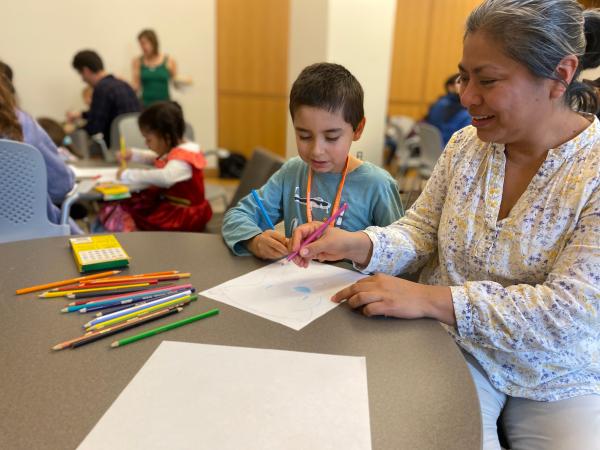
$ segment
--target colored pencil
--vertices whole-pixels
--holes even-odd
[[[69,306],[78,306],[82,305],[93,306],[97,306],[117,301],[133,299],[145,299],[151,296],[158,294],[170,295],[172,293],[179,292],[183,290],[192,289],[192,285],[188,283],[181,285],[174,285],[170,284],[168,285],[145,290],[134,293],[116,295],[88,300],[84,299],[69,303]]]
[[[48,298],[65,297],[73,294],[85,292],[98,292],[110,290],[115,290],[111,287],[94,287],[96,288],[79,289],[75,289],[70,291],[66,291],[52,292],[48,291],[38,295],[38,298]],[[139,283],[126,285],[121,286],[122,288],[141,287],[145,287],[149,285],[148,283]]]
[[[120,136],[120,156],[121,154],[120,168],[123,170],[127,168],[126,153],[126,147],[125,140],[124,136]]]
[[[113,342],[110,346],[114,348],[126,345],[157,334],[174,329],[199,320],[215,315],[219,313],[219,309],[213,309],[204,313],[162,326],[155,329],[151,330],[126,338]]]
[[[98,331],[85,333],[84,335],[59,343],[52,347],[52,350],[60,350],[71,347],[75,344],[86,339],[97,336],[107,336],[131,328],[135,327],[170,314],[174,311],[179,312],[177,307],[163,310],[144,316],[137,317],[126,322]]]
[[[273,230],[275,229],[274,225],[269,217],[267,212],[257,192],[253,189],[251,193],[257,204],[262,215],[269,227]]]
[[[344,203],[341,208],[337,209],[333,215],[326,221],[316,230],[303,241],[297,251],[291,253],[287,258],[288,262],[298,255],[301,249],[315,240],[324,232],[331,223],[335,220],[348,208],[348,204]]]
[[[165,281],[169,281],[176,280],[184,278],[189,278],[191,275],[191,273],[178,273],[180,274],[161,275],[157,275],[145,277],[115,277],[106,279],[106,281],[98,282],[92,281],[87,284],[93,285],[98,284],[102,284],[108,281],[121,282],[135,282],[149,280]]]
[[[183,307],[179,306],[179,307],[164,309],[151,314],[137,317],[123,323],[107,328],[102,329],[96,333],[74,343],[70,348],[75,348],[104,338],[105,337],[139,326],[146,323],[172,315],[183,311]]]
[[[145,300],[143,301],[121,305],[107,307],[103,306],[96,307],[92,307],[88,309],[83,309],[78,312],[83,313],[88,313],[95,312],[95,317],[101,317],[108,314],[119,311],[123,310],[130,307],[134,304],[138,304],[138,305],[147,303],[147,301]]]
[[[145,314],[179,304],[185,302],[188,298],[192,301],[197,300],[197,295],[193,294],[188,296],[177,298],[168,302],[163,303],[152,306],[139,311],[99,323],[90,327],[85,330],[89,331],[96,330],[110,326],[114,324],[122,322],[134,317]]]
[[[140,305],[134,305],[122,311],[118,311],[113,313],[104,315],[98,318],[93,319],[89,321],[82,326],[85,328],[89,328],[100,323],[120,317],[146,309],[150,308],[153,306],[169,302],[175,299],[177,299],[191,295],[191,290],[181,292]]]
[[[102,287],[113,287],[117,288],[127,284],[138,283],[158,284],[158,279],[142,279],[138,280],[134,280],[111,282],[95,283],[93,284],[85,283],[70,285],[52,289],[47,292],[59,292],[76,290],[81,289],[88,289]]]
[[[189,284],[187,285],[175,286],[162,290],[142,291],[137,293],[120,295],[112,297],[106,300],[92,301],[85,303],[75,304],[71,304],[60,311],[70,313],[68,312],[80,311],[87,312],[88,309],[99,306],[104,306],[108,307],[131,303],[136,303],[145,300],[152,300],[189,289],[193,292],[196,290]]]
[[[116,270],[112,270],[99,273],[75,278],[38,285],[33,286],[16,290],[16,294],[19,295],[28,293],[40,290],[48,289],[56,287],[75,283],[80,281],[96,279],[106,277],[120,273],[122,271]]]
[[[110,295],[114,295],[131,293],[140,292],[146,290],[149,285],[144,283],[138,287],[133,287],[111,288],[106,290],[100,291],[95,290],[80,292],[66,295],[67,299],[74,299],[78,300],[83,299],[91,299],[93,300],[103,296]]]

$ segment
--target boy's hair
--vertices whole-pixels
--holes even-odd
[[[158,55],[159,51],[159,44],[157,35],[155,31],[151,29],[143,29],[138,35],[138,40],[142,39],[143,38],[150,42],[152,45],[153,49],[153,53],[154,55]]]
[[[355,131],[364,116],[363,100],[364,94],[361,85],[348,70],[339,64],[327,63],[317,63],[304,68],[291,87],[289,109],[293,121],[296,111],[302,106],[309,106],[324,109],[330,112],[341,111],[344,120],[352,126]]]
[[[450,75],[446,80],[444,84],[444,89],[445,87],[446,92],[449,92],[449,88],[453,86],[456,82],[460,74],[459,73],[455,73],[455,74]]]
[[[104,69],[103,63],[101,58],[95,51],[89,50],[84,50],[79,52],[75,55],[71,65],[79,72],[82,72],[83,68],[86,67],[93,73],[97,73]]]
[[[167,101],[161,101],[153,104],[141,113],[138,119],[138,124],[140,129],[145,131],[154,133],[161,137],[172,148],[176,146],[183,138],[185,130],[185,123],[181,106],[175,102]]]

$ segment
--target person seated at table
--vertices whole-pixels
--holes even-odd
[[[349,258],[365,273],[376,273],[334,294],[332,301],[346,301],[351,308],[361,308],[365,316],[380,315],[409,319],[428,317],[440,320],[463,350],[478,391],[483,423],[484,449],[500,449],[496,425],[499,414],[511,449],[599,449],[600,431],[600,122],[592,113],[598,109],[598,99],[578,80],[582,55],[600,52],[600,28],[589,25],[600,17],[598,9],[585,11],[575,0],[485,0],[467,19],[460,65],[460,99],[473,117],[473,124],[457,132],[449,142],[421,196],[403,218],[387,227],[373,227],[357,232],[328,228],[319,240],[303,247],[294,262],[305,267],[311,259],[330,260]],[[299,250],[304,239],[320,225],[314,222],[297,228],[291,241],[291,250]],[[419,284],[392,276],[421,268]]]
[[[462,105],[458,93],[459,85],[458,80],[460,75],[456,73],[447,78],[445,85],[446,94],[442,96],[431,105],[424,121],[434,126],[440,130],[444,146],[448,143],[453,133],[471,124],[471,117],[466,108]]]
[[[84,82],[93,88],[91,104],[87,112],[73,111],[67,112],[67,122],[74,122],[81,118],[87,120],[84,128],[90,136],[101,133],[107,146],[110,146],[110,129],[112,121],[121,114],[140,111],[141,107],[136,95],[131,86],[127,83],[106,72],[101,58],[96,52],[89,50],[84,50],[77,53],[72,62],[72,66],[79,74]]]
[[[335,226],[348,230],[358,230],[370,225],[387,225],[400,217],[403,211],[396,183],[387,172],[370,163],[362,161],[349,154],[352,142],[359,140],[365,125],[362,87],[353,75],[340,64],[319,63],[306,67],[291,87],[289,109],[294,126],[299,156],[287,161],[258,192],[268,216],[274,225],[284,219],[285,235],[270,228],[253,196],[249,194],[225,214],[222,232],[225,242],[237,256],[251,254],[264,259],[277,259],[287,254],[287,239],[297,225],[314,220],[325,220],[346,202],[350,206],[335,222]]]
[[[5,71],[0,71],[0,138],[13,140],[26,143],[34,147],[41,153],[46,167],[48,196],[47,203],[47,211],[49,222],[60,225],[61,213],[57,205],[61,204],[74,185],[75,177],[72,171],[61,158],[56,147],[47,134],[30,115],[17,108],[14,93],[14,89],[10,80],[4,75]],[[71,219],[69,225],[72,234],[81,234],[83,230]]]
[[[154,165],[154,169],[138,169],[120,168],[117,175],[123,182],[148,187],[135,195],[130,199],[105,206],[100,216],[105,228],[111,231],[155,230],[168,231],[203,231],[212,214],[211,206],[205,197],[203,170],[206,164],[204,155],[197,143],[184,141],[185,123],[181,107],[173,102],[158,102],[146,109],[139,117],[138,124],[150,150],[131,149],[125,152],[125,160],[134,162]]]

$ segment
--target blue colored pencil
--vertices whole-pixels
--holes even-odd
[[[112,298],[99,301],[76,305],[70,305],[62,309],[62,312],[72,312],[97,306],[114,306],[131,303],[135,300],[146,300],[156,298],[157,294],[164,295],[171,295],[175,293],[180,292],[183,290],[191,289],[191,284],[175,286],[162,289],[154,289],[144,292],[116,296]]]
[[[135,300],[129,303],[122,305],[103,305],[94,307],[86,308],[79,310],[79,314],[83,314],[95,312],[97,317],[124,309],[131,307],[132,305],[139,304],[149,301],[150,300]],[[159,296],[155,297],[159,299]]]
[[[103,322],[117,318],[125,315],[143,310],[162,303],[168,302],[172,300],[190,295],[192,293],[190,289],[179,293],[162,298],[140,305],[136,305],[121,311],[116,312],[98,317],[84,324],[84,328],[88,328]]]
[[[260,211],[264,218],[270,228],[274,230],[275,228],[267,213],[267,212],[257,192],[253,189],[251,192],[258,206]]]

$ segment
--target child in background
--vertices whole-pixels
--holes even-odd
[[[114,206],[109,205],[101,212],[101,221],[109,231],[155,230],[170,231],[202,231],[212,215],[212,210],[204,194],[203,168],[205,167],[205,159],[198,144],[183,141],[185,124],[181,107],[173,102],[158,102],[144,111],[138,119],[138,124],[150,150],[126,150],[125,160],[153,165],[154,169],[136,169],[120,168],[117,177],[127,183],[148,187],[127,200],[119,202]]]
[[[69,146],[71,145],[70,137],[65,132],[62,126],[56,121],[49,118],[41,117],[36,120],[39,124],[46,132],[56,146],[61,159],[66,162],[71,162],[79,160],[79,157],[74,154]]]
[[[324,221],[346,202],[349,208],[332,224],[348,231],[359,230],[371,225],[386,226],[403,216],[403,210],[395,181],[386,171],[370,163],[363,162],[349,154],[352,142],[359,140],[365,125],[362,87],[352,74],[340,64],[320,63],[305,67],[291,88],[289,109],[295,130],[299,156],[287,161],[258,192],[270,219],[274,224],[284,219],[285,235],[270,229],[252,195],[247,196],[225,214],[222,233],[226,243],[237,256],[251,254],[264,259],[278,259],[288,254],[287,246],[288,238],[299,224],[314,221]]]

